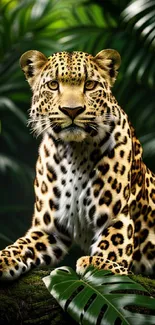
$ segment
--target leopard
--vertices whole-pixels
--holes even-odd
[[[155,271],[155,174],[149,170],[143,161],[143,151],[134,129],[126,113],[119,105],[112,91],[121,62],[120,54],[114,49],[104,49],[94,56],[90,54],[80,51],[69,52],[65,51],[55,53],[48,57],[37,50],[29,50],[20,57],[20,65],[32,90],[32,103],[29,115],[29,124],[36,137],[41,136],[34,183],[35,200],[32,224],[24,236],[18,239],[0,252],[0,280],[14,280],[34,267],[56,266],[68,253],[74,243],[80,246],[85,255],[77,259],[76,268],[78,274],[83,274],[89,266],[105,270],[110,270],[114,274],[126,275],[132,273],[148,274],[153,275]]]

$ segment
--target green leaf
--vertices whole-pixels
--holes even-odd
[[[81,278],[70,267],[61,267],[52,271],[51,274],[43,279],[44,282],[49,291],[58,302],[62,308],[70,314],[74,320],[84,325],[126,325],[135,325],[138,320],[138,325],[155,324],[155,313],[154,309],[155,305],[155,300],[141,284],[137,283],[127,276],[113,275],[110,271],[94,269],[90,266]]]

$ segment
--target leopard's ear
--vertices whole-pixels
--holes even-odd
[[[26,77],[26,78],[30,85],[32,89],[37,79],[37,78],[41,71],[43,67],[46,63],[48,59],[40,52],[35,50],[31,50],[26,52],[21,56],[20,61],[20,65]]]
[[[121,62],[121,58],[119,53],[115,50],[111,49],[107,49],[101,51],[96,55],[94,59],[101,71],[101,73],[104,77],[108,78],[111,86],[114,84],[118,71],[117,71],[120,66]]]

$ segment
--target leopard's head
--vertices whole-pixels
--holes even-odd
[[[110,132],[110,128],[117,118],[115,114],[115,105],[116,101],[111,92],[111,87],[115,80],[120,63],[120,56],[117,51],[108,49],[100,52],[94,57],[84,52],[71,52],[73,53],[63,52],[57,53],[47,58],[40,52],[32,50],[23,54],[20,60],[20,64],[33,91],[32,105],[30,113],[30,122],[34,132],[38,135],[45,132],[51,133],[57,139],[61,139],[65,141],[75,141],[80,142],[87,138],[101,139],[108,132]]]

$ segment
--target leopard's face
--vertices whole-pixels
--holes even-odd
[[[118,57],[114,56],[115,60],[108,57],[104,58],[105,64],[101,63],[101,52],[95,57],[83,52],[71,52],[73,53],[63,52],[57,53],[46,59],[40,52],[34,51],[30,51],[23,55],[31,52],[31,59],[28,55],[27,61],[24,57],[21,60],[22,67],[26,74],[28,80],[32,87],[33,91],[32,107],[30,113],[30,122],[33,129],[37,135],[46,132],[51,133],[56,139],[60,139],[66,141],[75,141],[80,142],[87,138],[94,138],[99,139],[103,138],[117,119],[115,112],[115,100],[111,93],[110,87],[116,74],[116,60],[118,65]],[[38,58],[38,52],[43,58]]]

